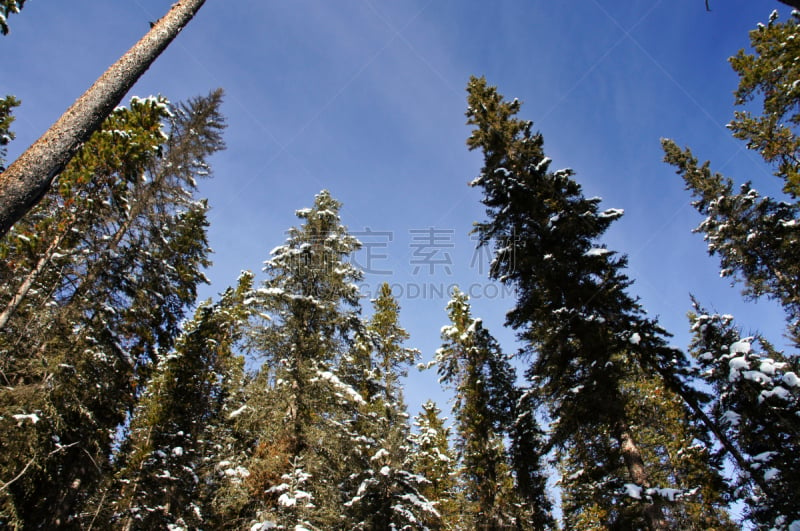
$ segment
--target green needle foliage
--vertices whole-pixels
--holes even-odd
[[[794,11],[787,21],[779,23],[777,11],[773,11],[766,26],[762,24],[750,32],[751,54],[742,49],[729,61],[739,77],[739,85],[735,93],[735,105],[744,106],[760,103],[761,111],[758,115],[748,110],[735,111],[734,120],[728,125],[735,137],[746,141],[748,148],[758,152],[769,163],[775,167],[777,176],[784,181],[784,191],[795,199],[800,193],[800,138],[797,133],[800,126],[800,64],[797,59],[800,53],[800,12]]]
[[[14,120],[12,113],[13,108],[19,106],[21,102],[13,96],[9,95],[0,99],[0,173],[4,170],[5,165],[6,147],[15,137],[14,133],[9,129]]]
[[[252,351],[265,360],[253,385],[257,387],[248,406],[263,415],[249,472],[248,483],[262,504],[255,518],[291,528],[300,525],[313,529],[324,529],[337,525],[341,518],[342,494],[337,486],[351,473],[349,458],[353,447],[349,442],[350,426],[358,416],[358,407],[365,400],[344,378],[337,367],[353,346],[355,333],[363,327],[360,317],[359,290],[355,283],[362,273],[346,260],[361,245],[340,222],[339,212],[341,205],[326,190],[316,196],[313,207],[296,211],[303,224],[289,229],[286,243],[273,250],[265,268],[268,278],[256,294],[258,308],[265,318],[254,326],[250,340]]]
[[[201,269],[208,265],[206,202],[194,200],[195,178],[208,174],[207,157],[223,147],[218,133],[224,125],[218,112],[221,90],[183,105],[171,106],[161,98],[133,99],[129,108],[117,108],[103,126],[79,152],[44,199],[0,243],[0,367],[4,384],[0,391],[1,422],[7,424],[0,433],[0,474],[4,487],[0,499],[3,523],[19,527],[67,527],[75,525],[81,508],[110,469],[115,433],[135,403],[154,361],[172,348],[187,307],[195,302],[197,285],[206,281]],[[15,415],[27,415],[28,422],[11,422]]]
[[[687,373],[688,361],[682,353],[666,346],[666,334],[655,321],[646,318],[642,307],[625,292],[631,283],[623,271],[627,261],[598,242],[611,223],[623,215],[620,209],[599,210],[600,198],[585,198],[570,169],[550,171],[550,159],[544,155],[542,135],[532,132],[532,123],[515,117],[521,108],[518,100],[507,101],[482,78],[472,78],[468,85],[468,124],[474,127],[466,145],[484,152],[484,168],[471,185],[481,189],[488,219],[475,225],[482,245],[493,245],[496,254],[489,275],[514,287],[519,298],[507,317],[507,324],[518,330],[524,352],[531,360],[526,376],[535,406],[551,420],[549,444],[561,453],[569,479],[581,481],[600,505],[591,519],[601,519],[597,525],[666,529],[672,527],[673,490],[680,490],[684,482],[658,473],[664,460],[641,444],[642,430],[633,407],[637,399],[630,392],[631,379],[643,376],[660,388],[676,386]],[[658,424],[652,425],[662,446],[672,437]],[[686,407],[679,414],[683,424],[692,422]],[[698,397],[681,385],[684,396]]]
[[[460,486],[463,490],[462,525],[468,528],[501,529],[516,526],[523,528],[545,528],[554,524],[549,517],[550,503],[544,495],[544,480],[539,471],[539,455],[535,453],[538,433],[531,410],[516,418],[519,393],[515,387],[516,373],[497,343],[480,320],[472,317],[468,297],[455,287],[447,308],[451,324],[442,329],[443,346],[438,350],[434,361],[441,383],[454,391],[455,447],[459,460]],[[512,433],[516,459],[511,459],[503,440]],[[518,490],[514,472],[524,488]],[[532,453],[523,456],[526,450]]]

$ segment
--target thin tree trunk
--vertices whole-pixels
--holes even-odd
[[[134,84],[193,17],[202,6],[206,0],[179,0],[170,10],[149,32],[103,74],[57,121],[4,172],[0,174],[0,237],[4,236],[16,222],[41,199],[57,174],[61,172],[80,146],[96,130]]]
[[[767,497],[774,498],[774,494],[760,471],[753,470],[748,461],[723,431],[705,412],[690,391],[686,389],[681,381],[667,370],[660,367],[656,364],[651,364],[661,376],[669,389],[678,394],[707,429],[712,432],[717,439],[736,462],[740,469],[748,473],[753,480]]]
[[[142,478],[146,457],[145,455],[140,459],[138,471],[135,478],[134,477],[133,485],[130,490],[130,493],[127,497],[127,502],[125,522],[123,526],[123,531],[129,531],[133,528],[134,519],[131,511],[140,482]],[[149,426],[146,440],[143,446],[148,447],[150,446],[154,425]],[[128,489],[123,489],[122,496],[126,495],[125,490]]]
[[[50,263],[53,256],[61,244],[67,233],[67,229],[58,234],[50,245],[40,258],[34,267],[28,274],[12,297],[4,310],[0,314],[0,329],[3,329],[11,317],[29,292],[34,283],[39,276]]]
[[[629,427],[621,421],[617,427],[617,438],[620,444],[620,450],[627,469],[633,482],[638,486],[647,489],[651,487],[647,472],[640,452],[630,432]],[[652,503],[646,503],[643,513],[649,528],[652,531],[667,531],[668,527],[664,518],[660,500],[655,496]]]

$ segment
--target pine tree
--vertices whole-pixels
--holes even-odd
[[[779,22],[777,12],[773,12],[767,25],[759,24],[758,28],[750,32],[751,54],[741,50],[729,61],[740,79],[735,95],[735,105],[761,108],[761,114],[755,114],[750,110],[736,111],[729,127],[736,138],[746,141],[748,148],[758,152],[764,160],[775,168],[775,173],[783,182],[783,190],[793,201],[763,196],[747,181],[736,193],[732,180],[710,171],[708,162],[700,166],[689,149],[680,150],[672,140],[662,140],[666,162],[670,163],[683,178],[687,188],[695,198],[693,205],[705,219],[696,229],[707,239],[709,254],[720,256],[721,274],[744,284],[744,296],[751,298],[765,296],[779,301],[786,311],[790,334],[796,344],[800,344],[800,290],[795,280],[800,272],[800,227],[797,197],[800,190],[800,147],[798,103],[800,99],[800,69],[795,60],[800,50],[800,13],[793,13],[787,22]]]
[[[727,487],[721,475],[722,463],[719,455],[711,455],[713,445],[701,424],[687,421],[683,400],[655,379],[647,377],[634,365],[623,383],[623,392],[628,396],[627,411],[632,425],[637,426],[637,439],[644,461],[650,465],[648,470],[654,483],[671,487],[657,491],[670,503],[664,504],[664,517],[669,529],[739,529],[729,518],[726,508],[729,499]],[[625,496],[647,494],[620,480],[624,475],[624,464],[614,439],[607,430],[581,430],[570,444],[558,453],[562,476],[560,483],[564,523],[566,527],[581,529],[606,527],[612,524],[623,528],[635,525],[638,515],[635,507],[624,504]]]
[[[533,393],[531,388],[514,390],[514,419],[508,431],[510,445],[509,449],[511,468],[515,479],[514,486],[516,511],[514,517],[517,523],[517,529],[532,529],[537,530],[558,529],[552,513],[552,506],[547,489],[547,477],[543,468],[546,451],[545,435],[536,418],[536,407]]]
[[[432,525],[435,529],[440,519],[440,514],[433,504],[424,496],[423,491],[427,479],[406,469],[404,459],[408,453],[407,448],[397,447],[390,449],[381,448],[372,455],[368,455],[368,464],[361,469],[356,477],[358,486],[353,495],[344,505],[349,509],[350,524],[346,528],[362,530],[383,529],[411,530],[418,529]]]
[[[2,474],[8,492],[3,495],[3,516],[10,522],[52,526],[67,526],[106,470],[115,432],[137,396],[137,386],[145,380],[150,362],[171,348],[186,307],[194,302],[197,284],[206,281],[200,269],[208,264],[209,251],[205,234],[207,204],[193,200],[194,178],[208,173],[207,157],[222,147],[219,130],[223,126],[218,111],[221,92],[170,109],[165,101],[154,98],[132,100],[130,109],[119,108],[59,177],[59,186],[2,242],[3,278],[0,347],[4,352],[2,368],[6,379],[0,398],[4,413],[37,414],[42,422],[4,432]],[[169,121],[169,138],[162,129],[164,119]]]
[[[286,243],[273,250],[265,268],[269,277],[256,293],[257,305],[266,318],[252,330],[252,350],[265,360],[254,382],[254,392],[248,406],[260,415],[260,426],[253,457],[247,468],[251,495],[261,501],[254,518],[264,522],[274,522],[287,529],[300,524],[314,530],[335,527],[341,518],[343,498],[338,485],[351,473],[350,456],[353,449],[350,439],[350,427],[365,399],[345,380],[336,368],[352,347],[355,333],[361,328],[358,281],[362,273],[346,260],[361,246],[341,223],[339,217],[340,203],[325,190],[316,196],[313,207],[296,211],[304,224],[290,229]]]
[[[692,351],[701,367],[703,379],[713,388],[712,413],[720,428],[726,432],[747,459],[746,465],[738,470],[737,498],[745,501],[748,508],[748,517],[759,526],[780,529],[790,529],[800,521],[797,499],[800,484],[794,471],[798,467],[800,419],[800,364],[795,357],[787,357],[776,351],[764,338],[744,337],[734,325],[732,316],[706,313],[695,301],[694,311],[690,314],[694,336]]]
[[[400,307],[393,295],[389,283],[383,283],[380,288],[378,296],[373,302],[374,311],[366,329],[369,340],[373,345],[375,362],[378,377],[383,383],[384,402],[395,403],[401,411],[405,409],[402,399],[402,390],[399,384],[399,379],[407,376],[409,366],[413,364],[419,356],[419,351],[413,348],[403,347],[403,343],[409,339],[409,333],[399,325],[399,317]]]
[[[409,335],[399,324],[399,305],[393,296],[388,283],[383,283],[373,304],[373,314],[363,330],[357,336],[352,353],[342,361],[340,369],[346,383],[350,383],[366,401],[360,405],[356,418],[351,424],[357,450],[356,471],[346,482],[349,499],[345,504],[348,509],[349,529],[417,529],[424,521],[434,525],[439,519],[438,512],[422,493],[428,480],[406,467],[410,449],[408,418],[399,379],[407,374],[407,367],[417,359],[419,351],[402,346]]]
[[[784,308],[788,323],[788,335],[795,347],[800,345],[800,296],[796,280],[800,270],[798,219],[798,145],[798,68],[795,63],[800,16],[794,12],[787,22],[779,22],[775,11],[767,23],[750,32],[752,53],[742,50],[730,61],[740,80],[734,103],[749,110],[736,111],[729,129],[774,168],[789,199],[763,196],[748,182],[735,191],[733,180],[711,171],[709,162],[700,165],[689,149],[680,150],[673,141],[663,140],[666,161],[674,166],[694,198],[693,206],[706,218],[696,229],[707,240],[709,253],[720,257],[721,275],[743,284],[745,297],[754,299],[764,296],[778,301]],[[797,488],[787,471],[798,466],[793,442],[798,433],[792,419],[796,419],[797,391],[793,376],[796,372],[795,357],[777,352],[765,338],[745,338],[733,325],[731,316],[708,315],[696,302],[691,316],[694,335],[693,353],[704,370],[701,375],[715,391],[711,405],[717,435],[736,464],[739,477],[736,497],[747,498],[749,517],[758,524],[783,529],[800,522],[794,508]]]
[[[434,402],[428,400],[422,406],[422,410],[414,419],[415,432],[410,435],[409,440],[411,446],[406,465],[411,471],[427,480],[421,487],[421,494],[434,505],[439,514],[439,518],[428,518],[423,521],[424,526],[430,529],[454,530],[458,528],[459,496],[456,484],[456,456],[450,447],[450,429],[445,426],[445,418],[440,417],[441,412]]]
[[[525,352],[533,358],[525,378],[536,383],[535,404],[544,408],[552,422],[549,443],[559,450],[571,450],[580,461],[597,460],[604,478],[611,470],[618,475],[610,484],[615,487],[621,504],[612,511],[624,518],[620,525],[667,529],[664,506],[672,502],[655,484],[654,463],[646,462],[629,409],[631,398],[624,390],[631,366],[638,365],[646,376],[664,378],[662,385],[679,390],[696,407],[697,396],[682,385],[688,363],[683,354],[666,346],[665,333],[654,321],[646,319],[640,305],[624,292],[631,283],[623,272],[627,260],[599,244],[598,239],[623,212],[617,209],[599,211],[599,198],[585,199],[570,169],[549,172],[550,159],[544,155],[542,135],[532,133],[532,123],[515,117],[521,106],[517,100],[508,102],[482,79],[472,78],[468,85],[468,124],[475,126],[466,144],[484,152],[484,168],[471,185],[482,188],[488,220],[475,226],[482,245],[493,245],[496,253],[489,275],[516,288],[517,303],[507,316],[507,324],[518,330]],[[683,422],[689,422],[688,411],[684,411]]]
[[[192,528],[203,527],[205,523],[204,513],[199,503],[203,485],[200,478],[209,452],[212,441],[206,441],[212,426],[232,413],[221,408],[230,389],[226,389],[240,364],[234,351],[248,317],[248,310],[244,303],[252,291],[252,274],[247,273],[241,276],[235,289],[228,289],[217,303],[206,302],[198,308],[193,319],[186,325],[173,350],[159,359],[154,374],[136,408],[130,422],[129,433],[116,457],[119,468],[117,476],[107,491],[106,504],[114,510],[113,520],[126,529],[147,529],[183,526]]]
[[[465,523],[469,528],[502,529],[515,524],[513,474],[507,458],[503,438],[514,419],[515,407],[515,372],[495,340],[483,326],[481,320],[472,317],[467,295],[455,288],[447,307],[451,324],[442,329],[443,346],[438,350],[434,361],[442,384],[453,389],[455,395],[453,408],[456,436],[455,446],[459,459],[461,480],[467,502]]]
[[[739,528],[731,519],[727,509],[730,499],[727,482],[722,474],[724,466],[721,456],[714,454],[714,441],[701,421],[688,418],[683,399],[657,379],[649,377],[634,365],[623,389],[630,397],[628,403],[629,413],[633,422],[638,428],[637,434],[646,462],[654,464],[651,469],[655,483],[663,485],[671,485],[672,490],[664,490],[663,495],[670,501],[665,506],[665,516],[671,529],[711,529],[732,531]]]
[[[800,88],[796,82],[800,77],[800,67],[796,59],[800,51],[800,13],[794,11],[786,22],[778,22],[778,11],[773,11],[766,26],[761,24],[749,33],[752,53],[741,50],[729,60],[739,79],[739,84],[735,93],[735,104],[739,106],[751,106],[755,100],[762,108],[760,114],[755,115],[749,110],[737,111],[729,127],[736,138],[746,141],[748,149],[758,152],[766,162],[775,167],[777,176],[784,181],[784,191],[795,199],[800,193],[800,138],[797,133],[800,126]]]
[[[800,205],[761,195],[750,183],[744,183],[736,193],[732,180],[710,170],[709,162],[700,165],[689,149],[680,150],[673,141],[665,140],[663,146],[666,154],[665,161],[675,166],[695,200],[692,204],[705,218],[695,230],[703,234],[708,244],[708,254],[720,256],[721,276],[730,277],[744,284],[743,294],[750,299],[766,296],[780,302],[787,315],[788,331],[795,345],[800,345],[800,288],[796,280],[800,274]]]

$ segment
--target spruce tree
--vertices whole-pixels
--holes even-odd
[[[407,468],[410,447],[408,418],[399,379],[407,374],[407,367],[417,359],[419,351],[402,346],[409,335],[399,324],[399,306],[388,283],[383,283],[373,302],[373,314],[363,330],[357,336],[352,353],[344,359],[340,368],[344,381],[351,384],[366,401],[358,409],[357,416],[351,424],[356,452],[355,473],[350,476],[345,484],[350,499],[345,503],[349,520],[348,527],[354,529],[417,529],[425,522],[433,526],[439,519],[438,512],[422,493],[428,480]]]
[[[657,491],[668,501],[663,507],[665,520],[670,529],[736,529],[725,508],[730,500],[727,486],[721,474],[723,460],[713,452],[714,446],[702,424],[687,421],[683,400],[656,379],[646,377],[637,366],[632,366],[629,375],[621,386],[627,397],[627,413],[632,424],[637,427],[637,441],[654,483],[671,487]],[[566,527],[580,529],[606,527],[610,521],[619,527],[634,526],[638,516],[636,508],[627,505],[623,498],[639,493],[632,485],[625,485],[620,478],[624,476],[624,463],[620,458],[616,442],[607,430],[582,429],[568,446],[559,451],[559,463],[562,475],[560,482],[563,518]]]
[[[796,346],[800,346],[800,288],[796,280],[800,274],[800,204],[762,195],[749,183],[745,183],[736,191],[732,179],[711,171],[709,163],[700,164],[689,148],[681,150],[673,141],[664,140],[665,161],[673,165],[684,180],[686,187],[695,199],[691,205],[705,218],[694,231],[703,234],[708,244],[708,254],[719,256],[722,276],[744,284],[743,294],[746,298],[756,299],[762,296],[777,300],[784,308],[788,323],[788,333]]]
[[[800,16],[794,12],[786,22],[779,22],[777,12],[773,12],[767,25],[760,24],[750,34],[751,51],[742,50],[730,60],[739,80],[734,103],[740,107],[729,126],[735,137],[745,141],[748,148],[758,152],[782,181],[786,197],[765,197],[748,181],[736,189],[733,179],[711,171],[709,162],[700,165],[690,149],[681,149],[671,140],[662,141],[666,161],[675,167],[694,199],[692,204],[704,218],[696,230],[707,240],[709,254],[719,256],[722,276],[744,285],[743,295],[752,300],[764,296],[778,301],[786,313],[788,336],[796,348],[800,343],[800,295],[796,280],[800,270],[798,219],[798,124],[797,56]],[[707,314],[696,301],[692,317],[693,353],[704,370],[700,374],[715,391],[710,406],[715,422],[714,429],[738,468],[736,497],[747,499],[749,518],[757,524],[785,530],[800,521],[794,508],[797,487],[792,483],[788,469],[798,466],[793,442],[798,430],[792,423],[796,417],[797,391],[794,381],[796,355],[782,355],[763,337],[744,337],[733,325],[733,316]]]
[[[479,319],[472,317],[467,295],[455,288],[447,307],[451,324],[442,329],[443,346],[437,352],[434,362],[442,384],[452,389],[455,395],[453,408],[456,436],[455,443],[460,465],[459,473],[466,501],[464,525],[471,528],[502,529],[517,524],[515,506],[517,501],[512,470],[506,451],[504,438],[515,419],[516,405],[515,372],[497,343]],[[527,479],[539,477],[529,471]],[[545,514],[550,507],[541,507]],[[524,469],[518,460],[519,469]]]
[[[450,446],[450,428],[445,426],[446,418],[441,417],[441,411],[434,402],[428,400],[422,406],[422,410],[414,419],[415,431],[410,434],[409,439],[411,450],[408,455],[406,465],[411,471],[427,480],[421,487],[421,494],[433,504],[439,514],[438,518],[427,517],[422,524],[427,528],[432,529],[453,530],[458,529],[460,504],[458,499],[460,495],[456,483],[456,468],[457,462],[455,453]]]
[[[779,22],[777,12],[773,12],[767,25],[761,24],[749,33],[752,52],[741,50],[729,60],[740,81],[735,94],[735,104],[746,109],[736,111],[729,127],[735,137],[746,142],[748,149],[754,150],[775,169],[775,173],[783,182],[783,189],[789,198],[773,198],[761,195],[751,182],[743,183],[737,192],[732,179],[711,172],[708,161],[700,166],[689,148],[682,150],[671,140],[662,140],[666,161],[675,167],[695,200],[692,204],[705,219],[695,231],[704,234],[710,255],[719,255],[722,275],[744,284],[744,295],[749,298],[767,297],[779,301],[786,311],[790,334],[796,344],[800,344],[800,290],[796,281],[800,259],[800,227],[797,198],[800,188],[800,138],[799,134],[800,70],[795,59],[800,51],[800,13],[793,13],[787,21]]]
[[[244,303],[252,291],[252,273],[241,276],[235,289],[228,289],[217,303],[206,302],[198,308],[193,319],[187,323],[173,350],[159,359],[153,375],[132,416],[128,434],[116,458],[119,471],[106,493],[105,502],[113,511],[110,520],[125,529],[150,529],[177,526],[196,528],[206,526],[206,521],[200,499],[205,482],[217,478],[202,477],[208,458],[218,461],[211,453],[216,451],[214,441],[207,440],[215,423],[225,420],[232,412],[222,408],[239,365],[235,351],[248,318],[248,310]]]
[[[795,199],[800,193],[800,137],[797,132],[800,125],[800,88],[796,82],[800,77],[800,67],[796,59],[800,51],[800,43],[796,42],[800,34],[800,12],[793,12],[786,22],[779,22],[777,10],[772,12],[767,25],[761,24],[749,34],[751,51],[741,50],[729,60],[739,79],[739,85],[734,93],[736,105],[747,109],[734,112],[734,118],[728,126],[734,137],[746,141],[748,149],[755,151],[768,163],[775,167],[775,175],[784,181],[784,191]],[[757,115],[747,108],[761,107],[761,112]]]
[[[557,525],[552,514],[552,503],[549,497],[547,485],[547,475],[544,469],[546,449],[545,435],[536,417],[536,406],[533,393],[531,388],[517,389],[511,394],[515,398],[514,407],[514,419],[508,429],[510,464],[514,476],[515,506],[515,517],[517,529],[530,529],[534,530],[557,529]]]
[[[408,332],[399,325],[399,318],[400,306],[392,294],[391,288],[388,283],[383,283],[380,288],[378,296],[373,302],[373,313],[366,328],[368,339],[373,345],[374,353],[374,362],[378,371],[377,375],[383,384],[384,401],[388,403],[396,403],[399,409],[405,410],[402,398],[402,388],[399,382],[400,378],[407,376],[409,366],[413,365],[419,356],[419,350],[406,347],[402,344],[410,338]]]
[[[336,370],[353,345],[354,334],[361,328],[358,281],[362,273],[347,260],[361,245],[340,222],[339,212],[341,205],[325,190],[315,197],[313,207],[296,211],[304,224],[290,229],[286,243],[274,249],[264,268],[269,277],[255,295],[257,308],[265,317],[251,332],[251,350],[265,360],[254,382],[253,398],[248,405],[262,417],[253,456],[247,467],[249,476],[246,481],[260,504],[254,516],[257,521],[275,523],[285,529],[300,525],[313,529],[332,528],[340,523],[344,500],[339,485],[351,472],[351,425],[365,399]]]
[[[690,314],[694,336],[692,350],[702,370],[702,378],[713,390],[712,414],[720,429],[724,431],[747,459],[745,466],[739,468],[734,496],[746,502],[748,518],[757,525],[782,530],[800,524],[797,496],[800,486],[795,471],[798,465],[800,422],[800,365],[796,357],[788,357],[779,352],[764,338],[743,336],[730,315],[709,314],[695,302],[694,311]]]
[[[6,380],[0,398],[4,413],[37,414],[42,420],[21,430],[4,430],[2,476],[7,488],[3,495],[3,518],[21,525],[67,526],[106,471],[116,428],[123,422],[137,395],[137,387],[146,380],[149,363],[171,348],[186,307],[194,302],[197,285],[205,281],[201,268],[208,264],[209,251],[205,234],[207,204],[193,199],[194,179],[208,173],[207,157],[222,147],[219,131],[223,125],[218,110],[221,92],[171,109],[163,99],[133,99],[130,108],[118,108],[59,178],[59,185],[0,245],[3,278],[0,343]]]
[[[595,451],[602,452],[601,468],[617,471],[613,482],[620,505],[605,510],[622,518],[619,525],[667,529],[664,506],[673,502],[655,482],[654,462],[646,462],[629,409],[631,398],[624,388],[632,366],[637,364],[648,377],[664,377],[663,386],[676,387],[695,404],[698,397],[680,384],[689,363],[681,353],[666,346],[665,333],[654,321],[647,319],[638,303],[625,292],[631,282],[623,272],[627,260],[602,246],[598,240],[612,222],[623,215],[620,209],[599,210],[600,198],[585,198],[570,169],[549,171],[551,160],[544,155],[542,135],[532,132],[532,123],[515,117],[521,107],[519,101],[507,101],[483,79],[472,78],[468,85],[468,123],[474,128],[467,142],[469,148],[483,151],[485,167],[471,185],[482,189],[488,219],[476,225],[481,245],[493,245],[496,252],[489,275],[516,288],[517,303],[507,316],[507,324],[519,331],[524,353],[532,358],[525,377],[535,384],[535,403],[545,411],[551,421],[549,444],[560,450],[574,449],[583,460],[596,460]],[[689,422],[688,411],[683,411],[683,422]],[[612,520],[603,525],[618,525]]]

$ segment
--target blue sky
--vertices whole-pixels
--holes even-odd
[[[534,120],[555,167],[574,168],[587,196],[601,196],[605,208],[623,208],[627,214],[606,234],[608,247],[629,254],[632,291],[675,337],[675,345],[685,346],[690,293],[720,312],[736,314],[747,330],[758,329],[779,341],[784,315],[771,303],[745,304],[726,280],[719,278],[716,259],[707,257],[701,236],[690,234],[699,221],[678,176],[662,162],[659,139],[666,136],[692,148],[700,159],[710,159],[716,169],[773,194],[780,187],[768,168],[727,133],[737,80],[726,59],[747,45],[747,32],[777,8],[784,19],[790,10],[776,1],[712,0],[709,13],[702,0],[654,1],[587,1],[357,0],[210,1],[133,89],[131,95],[161,94],[176,102],[221,86],[226,92],[227,150],[213,159],[215,178],[201,183],[201,192],[212,204],[210,237],[216,254],[203,297],[212,296],[234,282],[241,269],[259,271],[270,250],[284,241],[286,228],[297,223],[293,210],[311,205],[314,194],[326,187],[343,203],[342,221],[369,246],[357,258],[372,270],[363,287],[368,295],[384,280],[394,284],[403,309],[401,320],[427,361],[440,344],[439,330],[446,322],[444,289],[455,282],[473,294],[473,308],[510,352],[514,350],[513,333],[501,327],[513,298],[485,279],[486,260],[476,256],[469,232],[473,222],[484,218],[479,193],[466,185],[480,170],[481,157],[466,150],[465,85],[470,75],[485,75],[504,95],[524,101],[522,116]],[[0,94],[16,94],[23,102],[14,125],[18,139],[9,148],[9,161],[34,140],[114,61],[127,50],[172,3],[164,0],[135,0],[120,2],[30,0],[21,14],[10,17],[11,34],[1,39]],[[428,396],[443,400],[434,375],[411,372],[406,395],[413,415]]]

